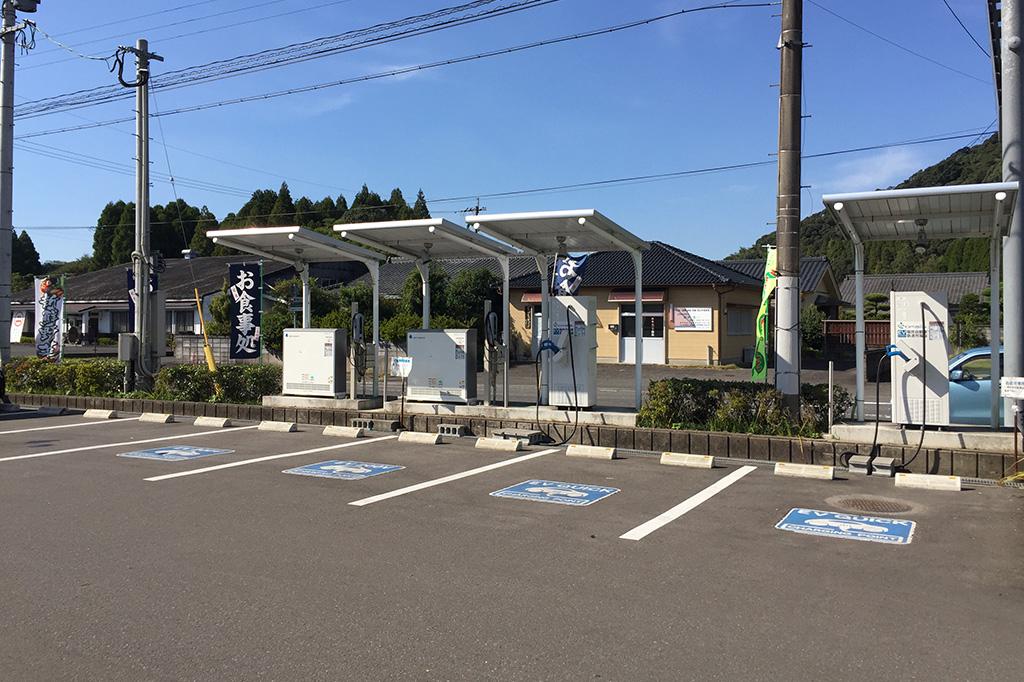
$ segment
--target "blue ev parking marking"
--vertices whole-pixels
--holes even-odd
[[[798,508],[794,508],[776,525],[777,529],[805,534],[901,545],[910,544],[916,527],[916,522],[900,519],[891,519]]]
[[[154,448],[117,454],[121,457],[151,459],[165,461],[185,461],[214,455],[234,453],[234,450],[197,447],[180,445],[173,445],[165,447]]]
[[[342,460],[330,460],[285,470],[282,473],[348,480],[358,480],[403,469],[403,466]]]
[[[573,506],[587,506],[620,491],[616,488],[543,480],[528,480],[521,483],[490,493],[491,496],[551,503]]]

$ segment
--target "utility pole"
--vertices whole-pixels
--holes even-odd
[[[782,394],[785,408],[792,414],[798,414],[800,402],[800,292],[799,285],[800,251],[799,238],[801,203],[801,131],[802,55],[803,46],[802,29],[802,0],[782,0],[782,30],[778,46],[781,58],[777,217],[778,278],[776,296],[777,321],[776,340],[775,386]]]
[[[1024,25],[1024,10],[1021,0],[1003,0],[1001,4],[1001,31],[1000,48],[1002,103],[1001,113],[1002,175],[1004,181],[1021,182],[1024,178],[1024,103],[1024,75],[1022,71],[1022,29]],[[1024,195],[1018,190],[1009,232],[1003,244],[1004,377],[1024,377]],[[1015,416],[1013,406],[1020,406],[1020,401],[1008,401],[1005,407],[1005,423],[1011,423]],[[998,284],[993,282],[991,297],[999,297]],[[992,343],[997,344],[999,339],[993,339]]]
[[[11,289],[13,217],[13,170],[15,41],[16,33],[25,26],[16,24],[16,10],[34,14],[38,4],[38,0],[2,0],[2,50],[0,54],[0,361],[7,362],[10,358]]]
[[[148,40],[139,39],[135,48],[125,47],[120,48],[121,52],[134,54],[136,58],[136,81],[126,82],[119,70],[118,78],[123,86],[136,88],[136,153],[135,248],[132,254],[135,291],[135,304],[134,327],[137,339],[136,386],[143,389],[151,388],[153,374],[157,369],[158,357],[153,346],[152,331],[152,297],[150,289],[152,266],[150,247],[149,186],[149,96],[150,60],[163,61],[162,57],[148,51]]]

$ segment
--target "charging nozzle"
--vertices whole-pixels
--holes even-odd
[[[897,356],[901,358],[905,361],[909,362],[910,358],[899,348],[897,344],[889,344],[886,348],[886,356],[891,357]]]

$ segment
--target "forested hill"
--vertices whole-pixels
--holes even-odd
[[[980,239],[932,242],[923,256],[916,254],[910,242],[870,242],[866,248],[866,265],[868,273],[988,271],[988,240]],[[897,189],[931,186],[979,183],[999,181],[1001,174],[1000,147],[997,135],[993,135],[984,142],[975,146],[962,148],[940,162],[915,173],[898,185]],[[803,255],[827,255],[838,280],[852,272],[852,244],[824,210],[802,219],[800,243]],[[752,247],[742,248],[727,258],[732,259],[764,257],[764,244],[774,244],[776,235],[772,232],[759,238]]]

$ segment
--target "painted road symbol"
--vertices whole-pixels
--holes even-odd
[[[806,534],[902,545],[911,543],[917,523],[908,520],[881,518],[799,508],[794,508],[776,525],[777,529]]]
[[[587,506],[604,498],[620,491],[616,488],[543,480],[530,480],[490,493],[491,496],[552,503],[573,506]]]
[[[294,474],[348,480],[357,480],[388,473],[405,468],[403,466],[339,460],[330,460],[285,470],[281,473]]]
[[[164,447],[156,448],[117,454],[121,457],[152,459],[166,461],[184,461],[214,455],[234,453],[234,450],[207,448],[179,445],[172,445]]]

